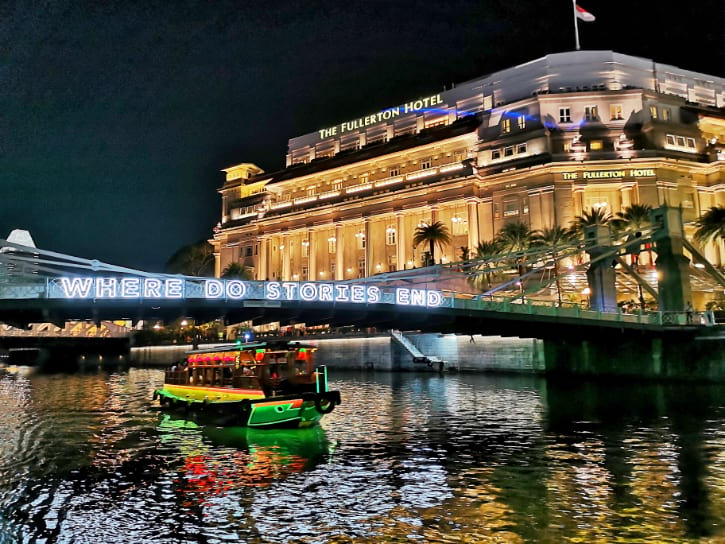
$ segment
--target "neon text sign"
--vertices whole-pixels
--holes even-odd
[[[406,306],[437,307],[446,305],[446,299],[441,291],[403,287],[384,287],[363,283],[327,282],[250,281],[223,279],[189,279],[174,277],[61,277],[49,281],[48,298],[92,300],[117,299],[192,299],[238,301],[246,300],[348,303],[361,304],[390,304]]]

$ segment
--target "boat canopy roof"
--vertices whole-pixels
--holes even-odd
[[[312,349],[317,347],[309,343],[302,343],[298,341],[278,341],[276,342],[255,342],[239,344],[228,344],[188,351],[186,355],[194,354],[215,353],[233,351],[240,351],[262,349],[281,350],[288,351],[303,348]]]

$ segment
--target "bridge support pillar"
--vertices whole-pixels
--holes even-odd
[[[611,252],[611,240],[608,227],[601,225],[594,225],[584,229],[587,249],[586,250],[590,257],[591,264],[586,273],[589,289],[590,309],[597,311],[616,311],[617,307],[616,290],[616,273],[611,264],[612,258],[600,258],[605,254]]]
[[[657,254],[656,265],[658,280],[658,299],[660,311],[685,311],[692,298],[689,270],[690,260],[683,253],[684,246],[683,242],[684,234],[681,209],[663,206],[651,211],[652,223],[657,227],[657,239],[655,243],[655,249]]]

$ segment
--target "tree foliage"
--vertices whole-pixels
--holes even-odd
[[[190,276],[205,277],[213,276],[214,272],[214,262],[213,247],[207,240],[202,240],[182,247],[173,254],[166,263],[165,268],[165,272],[173,274],[181,274]]]
[[[599,207],[592,208],[583,211],[582,215],[575,217],[574,221],[571,224],[571,230],[580,235],[583,233],[585,227],[600,225],[606,225],[610,222],[612,218],[611,214],[607,212],[605,208]]]
[[[709,210],[702,214],[700,218],[696,221],[695,239],[699,242],[717,241],[718,239],[725,240],[725,207],[719,206],[712,206]]]
[[[427,243],[431,264],[435,263],[435,254],[434,250],[437,245],[441,250],[443,246],[450,244],[451,238],[448,228],[441,221],[437,221],[430,224],[423,224],[418,226],[414,232],[413,241],[413,245],[417,247],[422,244]]]
[[[632,204],[616,214],[612,217],[610,222],[616,231],[639,231],[651,225],[651,216],[652,206],[645,204]]]
[[[221,275],[222,278],[230,279],[234,279],[249,280],[253,279],[251,272],[248,268],[237,262],[233,262],[228,265],[223,271]]]

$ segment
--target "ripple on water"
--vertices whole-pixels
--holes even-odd
[[[121,543],[236,542],[284,543],[475,542],[707,542],[725,536],[725,435],[721,388],[687,390],[688,407],[678,400],[685,394],[677,389],[634,386],[615,396],[603,387],[559,388],[538,379],[465,376],[341,374],[330,384],[342,391],[343,404],[323,420],[321,428],[302,431],[270,432],[206,426],[161,412],[150,404],[151,391],[163,380],[161,370],[135,369],[125,372],[69,375],[0,374],[0,523],[0,533],[7,543],[40,541],[82,544],[112,541]]]

